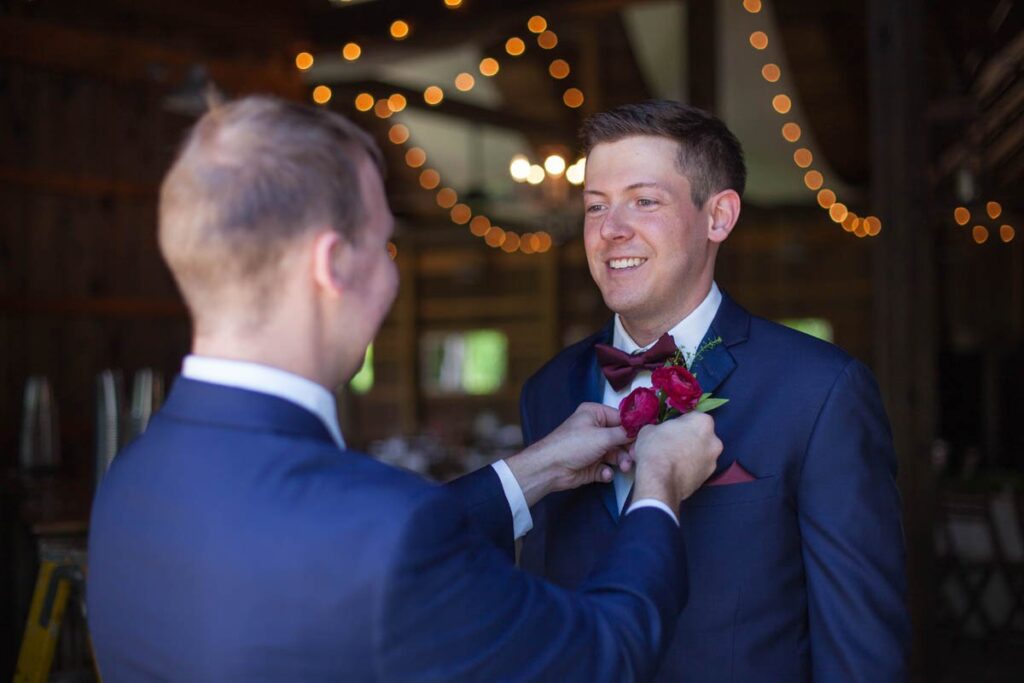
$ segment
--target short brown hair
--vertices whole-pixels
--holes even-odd
[[[334,226],[349,242],[357,242],[364,215],[358,167],[367,158],[383,171],[381,152],[370,137],[347,119],[331,111],[264,96],[252,96],[212,107],[191,129],[161,187],[159,203],[159,246],[195,318],[201,302],[225,285],[250,286],[258,289],[268,272],[279,262],[284,244],[316,226]]]
[[[721,120],[699,108],[668,100],[652,101],[625,105],[590,116],[583,124],[580,134],[584,154],[588,154],[597,144],[614,142],[632,136],[653,136],[664,137],[677,141],[680,147],[677,163],[680,170],[689,180],[691,185],[691,200],[701,208],[711,195],[730,188],[742,196],[745,188],[746,170],[742,146],[736,137]]]

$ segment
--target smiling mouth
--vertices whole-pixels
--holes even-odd
[[[609,267],[614,270],[622,270],[636,268],[646,262],[647,258],[632,257],[634,258],[624,258],[612,259],[607,262]]]

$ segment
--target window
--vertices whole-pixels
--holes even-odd
[[[349,385],[351,390],[357,394],[364,394],[370,391],[374,384],[373,351],[372,343],[367,349],[362,367],[352,379]]]
[[[508,341],[505,333],[495,330],[472,330],[456,332],[433,332],[425,334],[421,341],[422,374],[421,379],[425,392],[436,394],[455,394],[484,395],[496,393],[504,384],[507,372],[508,356]]]
[[[809,335],[828,342],[834,343],[834,334],[832,326],[828,320],[821,318],[794,318],[779,320],[781,324]]]

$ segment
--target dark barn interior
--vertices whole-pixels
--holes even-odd
[[[610,316],[588,271],[583,245],[576,130],[587,114],[654,97],[682,100],[714,111],[744,143],[750,175],[741,220],[719,259],[718,283],[753,313],[825,338],[868,364],[880,382],[899,455],[914,641],[912,667],[916,681],[1018,681],[1024,666],[1024,440],[1019,422],[1024,407],[1024,123],[1024,5],[1015,0],[827,0],[515,0],[292,0],[93,0],[0,0],[0,450],[3,559],[0,563],[0,674],[15,671],[41,561],[48,546],[82,547],[97,473],[146,422],[190,349],[188,313],[156,246],[158,187],[183,134],[205,109],[210,84],[227,97],[263,92],[332,108],[371,132],[386,155],[388,199],[398,221],[393,254],[401,275],[400,293],[359,376],[337,396],[348,443],[441,481],[499,458],[519,446],[519,394],[523,381],[559,350],[603,324]],[[52,657],[51,680],[90,680],[92,669],[83,614],[73,594]]]

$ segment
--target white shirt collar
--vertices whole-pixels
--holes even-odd
[[[695,353],[711,325],[722,301],[722,294],[716,283],[712,282],[709,293],[700,305],[685,318],[668,331],[672,336],[677,347],[691,354]],[[637,344],[625,329],[618,314],[614,318],[613,347],[629,353],[645,350],[653,345],[657,340],[643,347]]]
[[[276,368],[256,363],[193,355],[187,355],[184,360],[181,375],[186,378],[268,394],[290,401],[311,412],[321,419],[336,443],[342,449],[346,448],[337,417],[337,410],[334,396],[322,386],[298,375]]]

